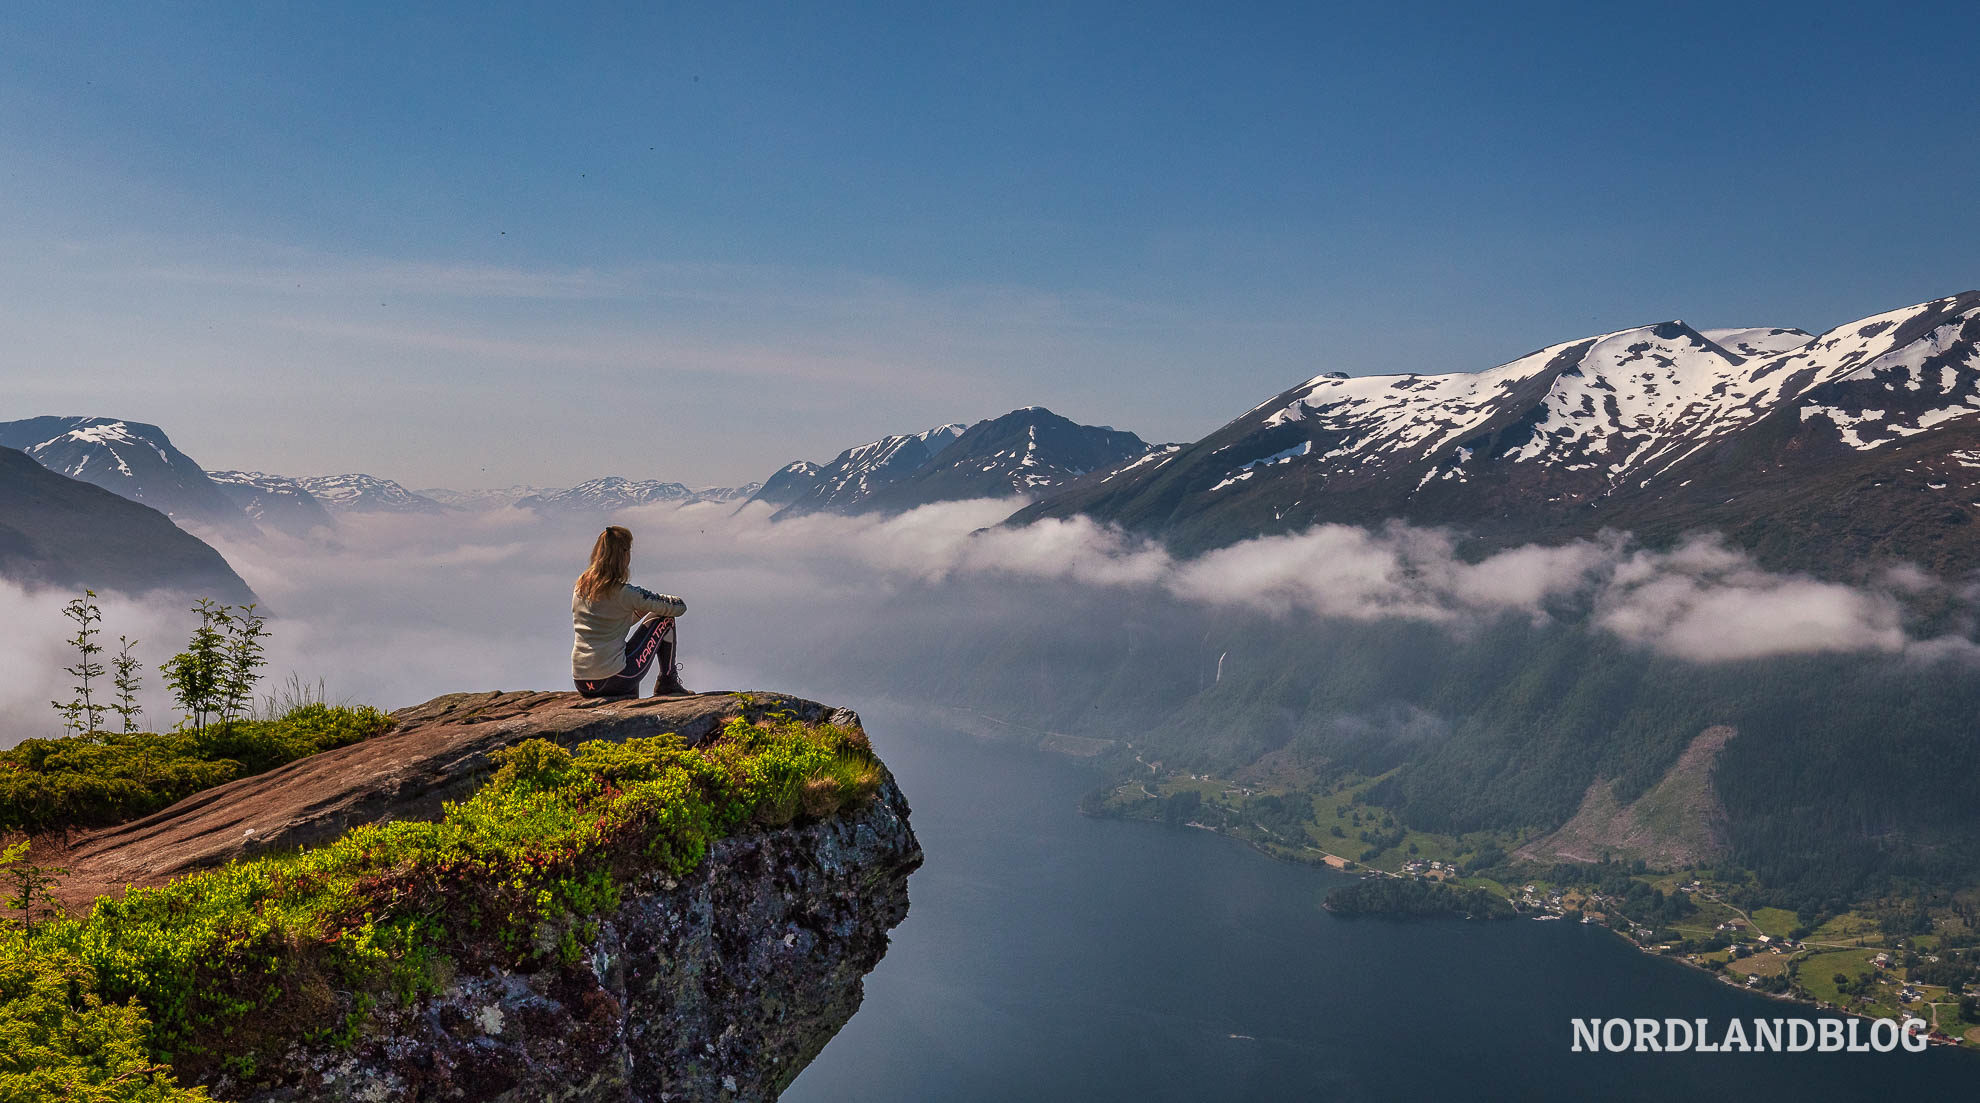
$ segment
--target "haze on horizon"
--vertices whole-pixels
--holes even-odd
[[[1794,4],[1676,5],[1630,13],[1571,5],[1410,7],[1036,5],[969,12],[900,5],[756,12],[730,6],[548,18],[524,5],[254,9],[213,4],[107,10],[32,2],[14,8],[0,51],[0,318],[11,338],[0,368],[10,417],[87,413],[158,423],[203,464],[305,474],[364,470],[416,486],[566,485],[604,474],[733,485],[879,435],[1036,405],[1159,440],[1194,439],[1273,392],[1320,371],[1475,370],[1571,337],[1680,316],[1699,326],[1790,325],[1810,330],[1975,286],[1980,152],[1947,128],[1980,88],[1954,5],[1919,2],[1873,15]]]

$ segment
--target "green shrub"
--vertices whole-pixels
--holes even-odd
[[[156,734],[99,732],[92,738],[31,739],[0,753],[0,831],[36,832],[62,826],[106,826],[149,814],[201,790],[379,734],[390,725],[387,717],[376,709],[336,707],[315,703],[297,707],[275,720],[218,722],[205,728]]]
[[[235,863],[160,887],[99,899],[87,917],[49,923],[36,942],[75,957],[105,1000],[136,1001],[152,1016],[152,1052],[191,1076],[222,1060],[248,1068],[255,1053],[302,1037],[347,1038],[377,1003],[416,997],[459,966],[547,967],[576,959],[596,917],[617,907],[623,887],[645,878],[677,877],[697,866],[714,840],[754,820],[823,817],[874,795],[884,774],[857,729],[774,720],[734,720],[709,744],[691,750],[675,735],[565,748],[534,739],[503,752],[492,780],[436,821],[363,826],[319,849]]]
[[[147,1050],[149,1018],[139,1004],[105,1002],[94,991],[90,972],[73,955],[30,950],[19,935],[0,930],[0,1103],[43,1103],[54,1099],[85,1103],[192,1103],[209,1099],[204,1089],[178,1087],[170,1070],[157,1063]]]

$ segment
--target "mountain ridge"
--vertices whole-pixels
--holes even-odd
[[[292,480],[303,488],[333,514],[361,513],[443,514],[450,511],[450,507],[409,490],[395,481],[361,473],[297,477]]]
[[[1715,331],[1736,349],[1676,320],[1563,342],[1477,373],[1314,376],[1174,452],[1081,481],[1016,513],[1009,523],[1082,514],[1160,539],[1187,553],[1329,521],[1373,526],[1395,518],[1417,524],[1456,526],[1498,544],[1574,538],[1612,527],[1659,540],[1702,527],[1748,528],[1763,519],[1803,538],[1836,528],[1835,510],[1807,500],[1810,491],[1864,505],[1855,483],[1889,483],[1913,461],[1980,447],[1970,414],[1980,413],[1980,292],[1967,292],[1860,319],[1811,338],[1787,327]],[[1962,531],[1930,533],[1915,520],[1890,550],[1935,562],[1980,563],[1980,540]],[[1805,485],[1792,509],[1777,502],[1752,502],[1743,516],[1712,509],[1756,478]],[[1962,475],[1964,463],[1933,467],[1968,503],[1980,501],[1980,484]],[[1900,493],[1894,516],[1933,510]],[[1840,445],[1853,452],[1837,471],[1821,465]]]
[[[512,504],[518,508],[557,512],[606,512],[646,505],[669,502],[681,505],[700,502],[725,503],[747,500],[759,490],[761,484],[752,483],[737,487],[716,487],[697,490],[680,483],[655,480],[633,480],[618,476],[604,476],[564,490],[544,490],[515,500]]]
[[[299,537],[312,537],[335,531],[335,522],[320,501],[296,480],[256,471],[208,471],[208,475],[221,490],[258,525]]]
[[[967,426],[952,422],[918,433],[889,436],[845,450],[826,465],[797,460],[772,474],[749,500],[779,507],[772,517],[780,519],[816,512],[851,514],[906,511],[927,504],[971,498],[1025,496],[1066,486],[1094,471],[1146,453],[1150,447],[1134,434],[1109,427],[1080,425],[1041,406],[1029,406]]]
[[[165,591],[212,597],[227,602],[254,601],[254,593],[217,550],[182,528],[158,510],[95,485],[58,474],[17,449],[0,447],[0,575],[21,584],[142,594]]]
[[[197,462],[174,446],[163,430],[155,425],[110,417],[50,415],[0,423],[0,446],[18,449],[51,470],[159,510],[180,525],[203,526],[228,536],[252,536],[257,529],[251,520]]]

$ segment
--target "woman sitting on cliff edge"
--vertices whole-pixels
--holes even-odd
[[[633,534],[626,528],[612,525],[603,530],[595,543],[588,568],[576,580],[571,604],[574,629],[573,672],[577,693],[588,698],[638,696],[640,681],[656,664],[660,671],[652,696],[690,695],[678,678],[675,619],[686,612],[686,604],[679,598],[650,591],[628,582]]]

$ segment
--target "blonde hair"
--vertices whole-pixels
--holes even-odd
[[[632,538],[631,532],[622,526],[609,526],[600,533],[593,547],[589,565],[576,581],[575,590],[577,595],[587,600],[599,600],[628,581]]]

